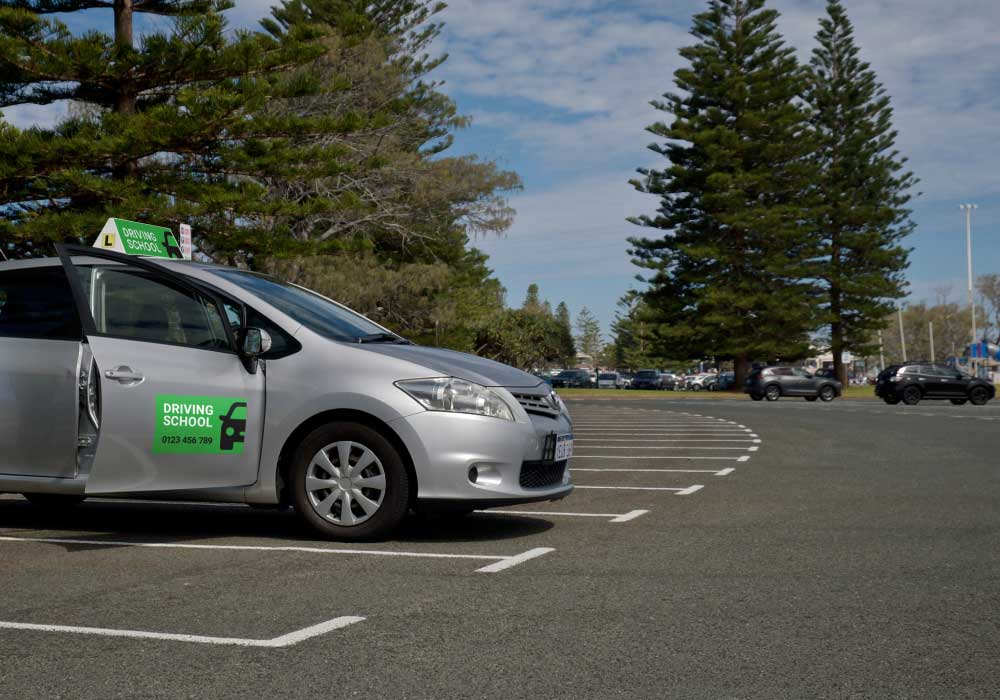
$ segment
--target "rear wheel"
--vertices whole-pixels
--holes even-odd
[[[922,398],[922,393],[919,387],[915,386],[910,386],[905,388],[902,395],[902,400],[904,404],[912,406],[918,404]]]
[[[964,398],[960,399],[954,398],[950,400],[953,405],[956,405],[960,406],[966,404],[968,400]]]
[[[45,509],[57,510],[77,506],[85,500],[85,496],[62,494],[24,493],[23,496],[35,506]]]
[[[969,401],[974,405],[978,406],[986,404],[989,400],[989,392],[985,387],[979,386],[971,389],[969,393]]]
[[[779,386],[775,384],[771,384],[765,388],[765,398],[769,401],[777,401],[781,396],[781,391]]]
[[[804,397],[804,399],[809,402],[814,402],[816,401],[818,397],[816,396],[808,396]]]
[[[764,398],[764,396],[759,394],[749,394],[750,398],[754,401],[762,401]]]
[[[291,500],[299,516],[313,528],[326,537],[343,540],[367,540],[385,537],[399,525],[408,510],[411,483],[401,456],[395,448],[382,434],[367,426],[355,423],[334,423],[317,428],[305,438],[296,452],[290,475]]]
[[[833,401],[836,397],[836,392],[833,386],[828,385],[824,385],[819,392],[819,398],[824,402],[828,402]]]
[[[889,405],[897,405],[900,401],[899,397],[892,395],[887,396],[883,397],[884,402]]]

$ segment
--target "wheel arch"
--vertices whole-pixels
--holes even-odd
[[[411,506],[415,500],[418,489],[417,476],[412,457],[404,442],[394,430],[386,423],[372,414],[352,409],[334,409],[319,413],[305,420],[291,432],[280,450],[277,469],[278,477],[278,494],[280,502],[287,503],[288,499],[285,490],[289,480],[288,474],[295,451],[301,441],[311,432],[321,426],[336,422],[351,422],[364,425],[380,433],[396,448],[400,455],[411,482],[410,496]]]

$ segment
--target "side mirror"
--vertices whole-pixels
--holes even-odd
[[[271,349],[272,343],[272,339],[268,332],[262,329],[256,328],[246,328],[243,335],[242,354],[247,357],[254,358],[266,353]]]

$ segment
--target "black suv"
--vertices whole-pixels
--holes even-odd
[[[877,377],[874,393],[887,403],[894,405],[901,402],[907,405],[916,405],[923,399],[949,400],[956,405],[962,405],[968,402],[974,405],[982,405],[994,398],[996,389],[993,384],[982,379],[976,378],[946,364],[923,362],[890,366]]]
[[[648,369],[641,369],[634,377],[631,386],[632,389],[650,389],[657,390],[665,388],[664,384],[666,379],[658,370]]]
[[[553,388],[588,388],[592,386],[591,378],[589,370],[583,369],[573,369],[569,370],[564,370],[552,378],[552,383]]]
[[[803,397],[808,401],[821,400],[828,403],[842,394],[842,386],[839,381],[827,377],[815,376],[800,368],[784,367],[777,366],[753,369],[745,381],[744,392],[749,394],[752,400],[759,401],[765,399],[775,401],[784,396],[794,396]]]

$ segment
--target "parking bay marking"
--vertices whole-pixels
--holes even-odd
[[[543,547],[531,549],[516,555],[484,555],[394,551],[388,550],[334,549],[312,547],[290,546],[222,545],[213,545],[178,543],[158,543],[91,540],[64,538],[40,538],[0,536],[0,541],[11,542],[101,546],[118,547],[165,548],[203,550],[293,552],[324,554],[338,554],[450,559],[490,560],[495,562],[475,570],[480,573],[493,573],[511,568],[531,559],[553,552],[554,548]]]
[[[476,513],[497,514],[513,514],[524,515],[553,516],[594,517],[605,518],[609,518],[611,523],[624,523],[638,518],[650,512],[649,510],[633,510],[623,514],[581,513],[570,512],[540,511],[502,510],[493,509],[495,510],[477,510]]]
[[[695,485],[684,488],[658,487],[644,487],[622,486],[584,486],[576,485],[575,489],[595,489],[618,490],[655,491],[667,491],[674,492],[675,495],[682,496],[691,495],[705,487],[702,485]]]
[[[713,474],[717,476],[726,476],[735,471],[735,468],[731,467],[720,470],[676,469],[638,469],[616,468],[601,469],[595,468],[571,468],[570,472],[618,472],[641,473],[702,473]]]
[[[0,621],[0,629],[9,629],[94,635],[100,636],[163,640],[216,645],[228,645],[263,648],[279,648],[288,647],[364,620],[364,617],[350,616],[343,616],[270,639],[265,640],[180,634],[90,627],[36,624]]]
[[[641,460],[660,459],[665,460],[676,459],[699,460],[720,460],[744,462],[749,460],[749,455],[745,455],[737,457],[723,456],[684,456],[674,455],[652,456],[633,456],[574,454],[574,458],[600,459],[631,460]]]

